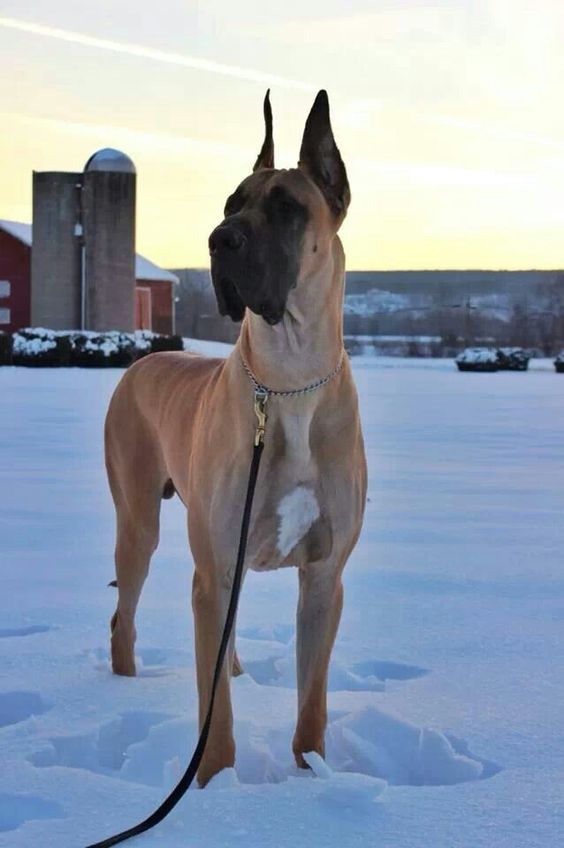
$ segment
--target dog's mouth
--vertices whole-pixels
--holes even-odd
[[[244,316],[245,308],[245,304],[240,296],[236,287],[232,281],[227,277],[223,275],[219,276],[212,269],[212,282],[214,289],[219,313],[223,316],[228,316],[235,322],[241,321]]]
[[[263,318],[263,319],[268,325],[273,326],[280,323],[283,317],[284,309],[280,309],[268,303],[263,302],[257,303],[244,298],[241,298],[245,301],[247,308],[255,314]]]
[[[249,306],[251,310],[262,317],[266,323],[272,326],[279,324],[283,318],[284,310],[276,310],[271,307],[264,305],[257,310],[256,310]]]
[[[242,320],[246,308],[250,309],[253,313],[263,318],[268,325],[273,326],[281,322],[284,313],[284,309],[249,295],[232,277],[224,274],[211,274],[220,314],[224,316],[228,315],[234,322]]]

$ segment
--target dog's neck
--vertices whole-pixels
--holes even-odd
[[[344,253],[339,237],[335,236],[326,260],[315,272],[300,280],[296,288],[290,292],[282,322],[271,327],[259,316],[247,309],[238,341],[239,350],[258,381],[269,388],[282,391],[302,388],[328,375],[338,363],[342,355],[343,346]]]

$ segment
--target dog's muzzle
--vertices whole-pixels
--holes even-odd
[[[235,321],[241,320],[246,307],[272,325],[279,323],[284,316],[285,304],[276,291],[272,291],[268,283],[267,270],[257,258],[256,238],[251,244],[248,239],[252,235],[246,233],[243,226],[235,222],[225,221],[212,231],[208,239],[211,262],[211,274],[220,313],[229,316]]]
[[[209,251],[212,259],[219,259],[223,258],[229,261],[232,258],[241,256],[246,252],[247,242],[246,237],[239,227],[229,224],[222,224],[215,228],[209,237]]]

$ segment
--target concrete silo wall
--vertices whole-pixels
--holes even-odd
[[[79,219],[79,191],[77,187],[82,175],[68,172],[33,172],[33,241],[31,271],[31,325],[59,329],[79,328],[81,319],[80,281],[81,273],[81,255],[80,241],[75,235],[75,225]]]
[[[132,173],[87,170],[84,174],[82,198],[85,248],[86,310],[86,327],[91,330],[103,331],[108,330],[133,331],[135,321],[135,212],[136,178]]]

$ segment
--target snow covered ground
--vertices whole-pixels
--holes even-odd
[[[564,842],[564,520],[563,448],[564,380],[547,361],[533,361],[529,373],[459,374],[451,360],[354,359],[371,476],[364,534],[347,567],[345,608],[331,672],[327,767],[313,761],[314,773],[298,773],[291,764],[290,744],[295,713],[293,651],[296,575],[290,570],[247,577],[237,629],[239,652],[247,673],[233,682],[238,757],[235,771],[223,772],[205,791],[192,790],[166,822],[131,845],[284,848],[298,844],[406,848],[556,848]],[[137,679],[114,678],[107,667],[108,624],[116,596],[106,584],[112,578],[113,514],[102,463],[102,420],[120,371],[0,369],[0,847],[79,848],[136,822],[154,808],[183,768],[196,736],[196,707],[190,585],[192,567],[186,544],[183,509],[177,499],[164,503],[161,542],[143,595],[138,620],[140,673]]]

